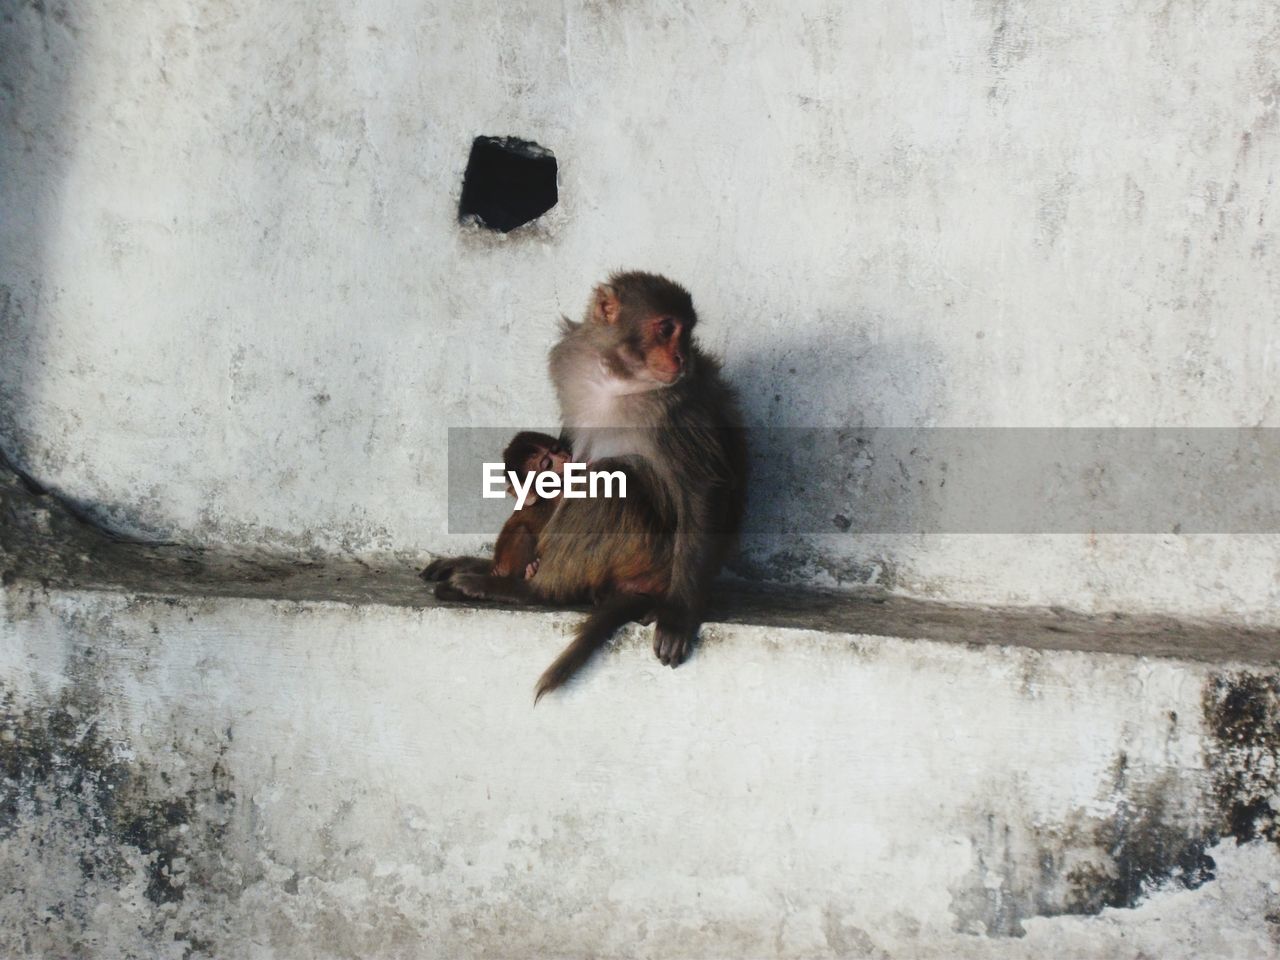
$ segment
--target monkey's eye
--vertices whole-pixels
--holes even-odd
[[[658,327],[658,333],[660,340],[669,340],[676,330],[676,322],[671,318],[664,318],[660,323]]]
[[[539,462],[539,471],[545,471],[551,468],[551,459],[550,455],[544,455]]]

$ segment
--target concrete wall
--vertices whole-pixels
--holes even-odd
[[[1274,669],[1101,654],[923,642],[795,629],[716,625],[692,662],[674,673],[657,664],[637,627],[568,689],[531,709],[532,682],[563,641],[573,615],[114,594],[15,585],[0,590],[0,829],[0,954],[7,956],[321,958],[596,957],[1141,958],[1274,957],[1280,938],[1280,837],[1267,801],[1276,794],[1280,733],[1280,677]]]
[[[445,428],[462,425],[525,426],[557,419],[541,363],[559,313],[577,314],[592,282],[620,264],[668,272],[693,288],[708,345],[723,352],[754,425],[1280,425],[1276,402],[1280,267],[1276,267],[1274,171],[1280,162],[1280,13],[1272,2],[1047,2],[702,3],[334,2],[4,3],[0,65],[0,440],[28,469],[125,529],[202,543],[414,559],[474,544],[444,531]],[[808,582],[876,581],[916,594],[1273,619],[1280,592],[1274,536],[855,536],[831,530],[749,543],[743,573]],[[454,222],[470,139],[479,134],[519,134],[553,149],[560,162],[561,203],[537,224],[502,238]],[[857,498],[832,504],[832,514],[858,516]]]

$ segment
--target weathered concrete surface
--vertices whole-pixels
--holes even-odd
[[[539,361],[560,312],[578,313],[590,283],[618,264],[658,269],[687,281],[756,425],[1280,425],[1275,396],[1280,283],[1273,221],[1280,132],[1280,8],[1266,0],[1005,2],[708,2],[660,10],[641,4],[370,0],[358,4],[189,0],[162,5],[7,0],[0,11],[0,439],[25,467],[123,529],[201,545],[378,559],[470,548],[444,533],[445,428],[554,422],[554,402]],[[1274,620],[1280,593],[1275,536],[849,537],[835,519],[860,515],[857,497],[831,497],[832,532],[750,543],[740,569],[756,577],[833,584],[867,582],[938,598]],[[554,149],[561,168],[561,203],[535,224],[503,239],[455,223],[463,165],[476,134],[520,134]],[[755,497],[801,485],[776,451],[762,451]]]
[[[0,955],[148,957],[771,956],[1268,957],[1280,950],[1280,646],[1273,630],[964,607],[886,597],[725,592],[692,662],[673,673],[653,660],[646,629],[632,628],[577,682],[533,711],[530,684],[562,644],[577,614],[436,606],[411,573],[114,540],[12,473],[0,478]]]
[[[160,596],[40,588],[19,581],[4,589],[0,630],[0,760],[4,773],[0,860],[0,953],[11,956],[422,957],[498,956],[1269,957],[1280,951],[1280,855],[1274,810],[1280,742],[1280,668],[954,644],[715,623],[691,663],[673,673],[653,660],[646,631],[634,627],[578,682],[533,710],[530,685],[563,641],[575,614]]]
[[[194,0],[163,5],[9,0],[0,19],[0,446],[63,498],[0,474],[0,955],[96,957],[748,956],[1263,957],[1280,954],[1278,571],[1274,536],[844,537],[857,498],[832,503],[833,534],[750,542],[738,570],[767,579],[879,586],[931,597],[1126,610],[1125,616],[966,607],[890,596],[726,592],[693,662],[675,673],[658,667],[634,628],[579,683],[532,711],[529,688],[577,615],[425,606],[409,560],[471,546],[444,535],[445,427],[553,422],[540,356],[560,312],[576,313],[591,281],[618,264],[660,269],[688,281],[755,425],[1278,425],[1275,395],[1280,284],[1272,211],[1280,127],[1280,11],[1260,0],[1202,3],[708,3],[660,12],[642,5]],[[562,202],[538,223],[503,240],[454,223],[462,167],[475,134],[522,134],[556,151]],[[805,485],[776,450],[761,450],[756,498]]]

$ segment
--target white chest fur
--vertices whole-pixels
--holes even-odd
[[[605,458],[649,454],[651,447],[649,432],[637,423],[644,421],[636,409],[638,397],[634,388],[628,389],[628,384],[603,374],[599,377],[581,381],[562,396],[562,412],[565,425],[572,436],[574,459],[584,461],[597,461]]]

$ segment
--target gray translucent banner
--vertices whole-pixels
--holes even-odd
[[[751,428],[744,432],[750,452],[749,502],[744,531],[751,534],[822,534],[1280,533],[1280,428]],[[512,509],[513,500],[482,498],[482,463],[498,461],[515,428],[450,428],[449,433],[449,529],[451,533],[496,533]]]

